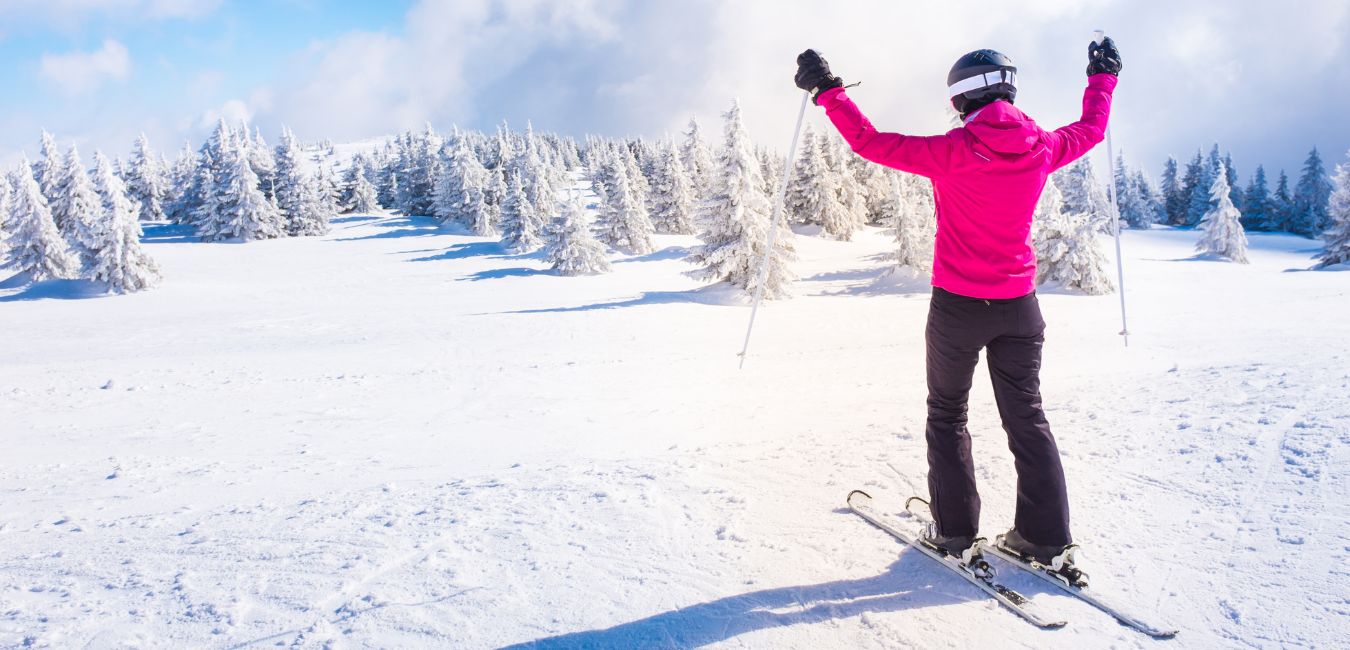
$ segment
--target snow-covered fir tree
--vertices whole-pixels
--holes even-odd
[[[1240,221],[1241,214],[1231,201],[1227,176],[1221,162],[1211,186],[1211,202],[1214,207],[1206,213],[1199,225],[1201,236],[1196,246],[1197,251],[1222,257],[1234,262],[1248,263],[1246,252],[1248,242]]]
[[[489,209],[487,190],[490,177],[489,170],[479,161],[468,140],[456,133],[452,140],[449,156],[436,189],[435,214],[443,223],[456,223],[473,230],[475,234],[482,236],[492,236],[496,234],[495,214]]]
[[[1183,181],[1183,185],[1187,200],[1184,221],[1179,225],[1192,226],[1197,225],[1210,208],[1210,195],[1209,190],[1213,182],[1213,175],[1201,152],[1197,150],[1194,157],[1187,167]]]
[[[1111,219],[1109,199],[1094,170],[1090,158],[1085,156],[1051,176],[1061,194],[1062,212],[1085,216],[1093,227],[1102,232],[1111,232]]]
[[[128,177],[126,182],[128,197],[138,209],[138,218],[143,221],[163,221],[166,217],[164,207],[164,203],[167,192],[166,170],[161,167],[159,158],[151,151],[147,136],[142,134],[137,138],[128,170]]]
[[[46,197],[49,205],[55,202],[56,198],[54,190],[60,179],[64,165],[64,159],[58,149],[54,136],[43,129],[41,134],[40,145],[40,158],[32,164],[32,173],[44,197]]]
[[[682,163],[690,175],[692,185],[696,194],[696,198],[700,200],[708,196],[713,182],[713,175],[716,166],[712,152],[703,137],[700,126],[696,118],[691,118],[689,124],[681,150]]]
[[[283,127],[275,154],[274,199],[283,221],[285,233],[296,236],[321,235],[328,232],[331,215],[324,199],[322,189],[317,181],[303,171],[300,160],[301,152],[294,136],[289,128]]]
[[[1165,216],[1161,222],[1174,225],[1183,223],[1187,201],[1178,172],[1178,163],[1174,157],[1169,156],[1164,166],[1161,185],[1162,200]]]
[[[821,216],[821,224],[825,233],[836,239],[843,241],[850,241],[854,233],[861,229],[867,218],[867,204],[860,185],[849,171],[847,159],[854,154],[839,137],[821,136],[826,140],[824,157],[831,174],[837,181],[837,203],[841,209],[834,211],[824,211]]]
[[[202,240],[213,241],[237,239],[246,241],[275,238],[283,235],[282,216],[276,205],[269,201],[259,186],[259,181],[250,162],[248,149],[237,145],[229,139],[223,145],[220,176],[210,179],[213,189],[204,205],[211,207],[198,217],[197,230]]]
[[[570,276],[585,275],[609,272],[611,268],[605,254],[605,247],[593,236],[581,201],[574,196],[564,203],[562,212],[555,220],[551,228],[551,239],[545,249],[545,261],[560,274]]]
[[[925,179],[909,174],[895,172],[887,174],[891,182],[891,188],[887,199],[882,208],[890,215],[890,224],[896,243],[894,257],[898,266],[908,267],[922,274],[931,273],[936,226],[931,196],[931,184]]]
[[[1123,155],[1116,157],[1116,165],[1113,175],[1113,182],[1115,186],[1117,205],[1123,227],[1140,228],[1147,228],[1152,221],[1149,207],[1135,176],[1128,169]]]
[[[70,252],[68,244],[56,227],[48,203],[32,173],[32,168],[25,159],[22,165],[10,175],[10,184],[14,187],[10,203],[10,223],[13,229],[9,239],[9,265],[32,282],[55,278],[73,278],[79,273],[79,260]]]
[[[1328,215],[1329,225],[1325,233],[1325,246],[1319,257],[1319,268],[1350,262],[1350,151],[1348,151],[1346,162],[1339,165],[1333,183],[1334,189],[1328,200]]]
[[[1065,211],[1060,191],[1056,184],[1052,182],[1046,184],[1034,216],[1033,239],[1038,264],[1037,283],[1057,283],[1067,288],[1076,289],[1088,294],[1104,294],[1113,291],[1114,287],[1107,270],[1107,259],[1097,235],[1098,229],[1088,214]]]
[[[1293,200],[1290,192],[1288,175],[1281,169],[1278,179],[1276,189],[1272,194],[1270,204],[1268,208],[1269,213],[1267,230],[1276,231],[1289,231],[1293,220],[1294,210]]]
[[[522,180],[518,173],[511,173],[508,190],[502,206],[501,223],[502,234],[501,243],[505,249],[515,252],[525,252],[537,249],[543,242],[543,232],[545,224],[545,217],[537,212],[533,203],[526,194]]]
[[[677,234],[690,234],[694,233],[693,222],[695,190],[682,162],[681,157],[672,144],[666,143],[661,148],[654,167],[650,198],[651,208],[651,216],[655,229],[659,232]]]
[[[82,161],[77,148],[72,145],[52,189],[55,198],[51,205],[52,218],[80,263],[80,269],[87,269],[92,260],[93,229],[102,212],[101,203]]]
[[[1306,236],[1316,236],[1322,233],[1328,223],[1327,206],[1333,188],[1318,150],[1314,146],[1305,161],[1302,173],[1294,190],[1293,201],[1293,219],[1289,231]]]
[[[147,289],[158,283],[161,277],[158,265],[143,249],[140,242],[142,232],[135,205],[128,197],[125,185],[115,174],[111,162],[99,152],[95,152],[94,184],[102,205],[102,213],[94,225],[93,238],[93,256],[88,268],[90,279],[107,284],[111,292],[126,293]]]
[[[812,225],[837,224],[850,222],[841,201],[842,181],[838,172],[829,163],[825,149],[830,145],[824,135],[807,132],[802,139],[802,150],[788,188],[785,208],[791,222]]]
[[[1263,165],[1258,165],[1243,195],[1243,223],[1244,229],[1257,231],[1266,229],[1270,219],[1270,212],[1271,196]]]
[[[1166,222],[1166,208],[1161,194],[1142,169],[1136,169],[1134,174],[1133,183],[1141,199],[1145,215],[1146,221],[1137,227],[1147,228],[1154,224]]]
[[[651,237],[655,230],[645,206],[630,180],[627,162],[632,158],[625,147],[620,147],[621,151],[610,162],[611,170],[607,176],[614,183],[607,193],[605,202],[600,206],[600,213],[597,225],[599,239],[617,250],[636,255],[646,254],[654,249]]]
[[[7,174],[0,174],[0,268],[4,268],[8,262],[9,240],[13,227],[11,222],[12,218],[12,189]]]
[[[765,252],[773,216],[770,199],[762,191],[763,183],[753,148],[743,123],[738,102],[725,115],[725,142],[713,172],[710,196],[700,204],[698,221],[708,228],[699,237],[704,243],[693,251],[689,261],[702,267],[693,274],[704,279],[727,282],[751,295],[758,289],[758,271]],[[791,231],[780,217],[776,241],[769,252],[762,290],[764,297],[771,299],[786,296],[794,276],[789,265],[795,258]]]
[[[380,211],[375,188],[369,178],[368,163],[362,157],[351,181],[351,195],[346,207],[347,212],[359,214],[372,214]]]
[[[865,201],[866,211],[865,223],[877,225],[889,225],[893,216],[887,210],[892,189],[891,175],[886,168],[865,159],[848,149],[846,156]]]
[[[198,164],[197,154],[185,143],[183,150],[172,166],[168,191],[170,198],[166,200],[165,208],[166,218],[171,222],[177,224],[190,224],[192,212],[199,198],[194,192],[194,177]]]

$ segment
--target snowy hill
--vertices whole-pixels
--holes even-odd
[[[153,292],[94,299],[52,288],[0,288],[0,496],[0,647],[522,647],[1029,648],[1146,647],[1156,643],[1009,570],[1004,578],[1071,620],[1063,631],[1039,632],[842,508],[848,490],[865,487],[889,510],[924,488],[923,281],[885,276],[888,238],[869,228],[853,244],[798,236],[797,297],[762,310],[745,371],[735,365],[748,311],[683,275],[691,237],[657,236],[657,253],[617,259],[610,275],[567,278],[546,273],[539,257],[505,254],[494,241],[450,232],[418,217],[340,217],[327,237],[206,245],[166,225],[147,228],[147,247],[164,269],[165,284]],[[1048,413],[1065,457],[1076,534],[1095,584],[1180,627],[1177,647],[1335,647],[1349,637],[1350,459],[1350,274],[1307,271],[1315,243],[1289,236],[1251,235],[1250,266],[1195,259],[1193,232],[1155,230],[1125,234],[1132,346],[1121,346],[1116,297],[1042,292],[1048,339],[1043,377]],[[972,421],[987,536],[1011,523],[1013,469],[983,371],[972,395]]]

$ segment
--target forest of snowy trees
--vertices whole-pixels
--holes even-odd
[[[220,122],[200,148],[185,146],[173,162],[154,152],[144,135],[135,141],[127,163],[95,154],[93,168],[86,167],[75,146],[62,153],[53,135],[42,133],[39,158],[9,171],[0,182],[0,263],[28,280],[86,279],[119,293],[151,288],[159,279],[159,268],[140,246],[142,223],[172,223],[204,241],[235,241],[325,235],[335,215],[381,211],[429,217],[474,235],[499,238],[505,251],[540,254],[562,276],[609,272],[611,254],[643,255],[654,251],[656,234],[697,235],[703,243],[689,251],[695,275],[753,292],[780,181],[786,176],[786,201],[764,288],[769,298],[788,294],[796,235],[848,240],[866,226],[884,227],[895,239],[894,263],[921,275],[930,272],[936,227],[932,189],[926,179],[871,164],[854,154],[834,131],[804,131],[796,158],[785,170],[781,155],[752,143],[736,104],[724,116],[720,143],[710,142],[696,119],[675,139],[571,138],[501,125],[493,133],[455,129],[443,135],[428,125],[339,161],[330,142],[304,146],[285,128],[273,148],[249,125]],[[1120,156],[1112,175],[1123,228],[1147,228],[1157,224],[1201,229],[1200,251],[1240,263],[1246,260],[1246,231],[1282,231],[1325,239],[1323,266],[1350,260],[1350,160],[1331,179],[1317,149],[1311,151],[1293,188],[1282,170],[1272,191],[1264,168],[1258,165],[1242,190],[1232,158],[1214,145],[1206,155],[1198,151],[1183,170],[1174,158],[1166,160],[1159,185]],[[1112,232],[1110,198],[1087,156],[1053,175],[1036,212],[1033,237],[1040,266],[1039,279],[1092,294],[1114,290],[1100,236]]]

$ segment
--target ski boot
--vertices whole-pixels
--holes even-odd
[[[981,551],[981,546],[987,541],[983,538],[968,536],[945,536],[938,533],[934,524],[928,523],[921,541],[924,545],[942,554],[959,560],[968,570],[981,579],[993,579],[994,571],[991,565],[985,560]]]
[[[1074,557],[1078,546],[1072,544],[1065,546],[1043,545],[1028,541],[1014,529],[1005,534],[997,536],[995,542],[999,549],[1020,558],[1026,563],[1040,565],[1047,572],[1070,586],[1081,588],[1088,586],[1088,575],[1074,565]]]

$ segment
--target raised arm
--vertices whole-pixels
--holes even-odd
[[[1058,169],[1064,167],[1083,155],[1103,139],[1108,125],[1112,97],[1122,65],[1120,54],[1112,39],[1104,38],[1099,42],[1095,41],[1088,46],[1089,63],[1087,69],[1089,80],[1084,94],[1082,115],[1079,121],[1054,131],[1051,139],[1053,168]]]
[[[1078,121],[1055,130],[1052,139],[1052,164],[1054,169],[1059,169],[1073,162],[1103,140],[1108,123],[1113,91],[1118,81],[1117,75],[1100,73],[1089,77],[1088,85],[1084,93],[1082,115]]]
[[[951,161],[952,141],[947,135],[925,137],[879,132],[847,96],[843,88],[834,88],[821,93],[817,98],[817,103],[825,108],[828,117],[853,150],[867,160],[903,171],[929,177],[939,174],[947,169]]]

